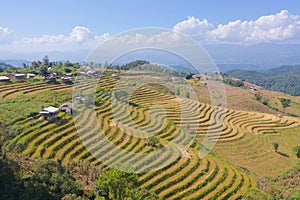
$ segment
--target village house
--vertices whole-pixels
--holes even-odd
[[[73,114],[74,104],[68,102],[63,104],[59,107],[59,111],[64,112],[69,114]]]
[[[49,75],[45,76],[45,81],[48,83],[55,83],[56,81],[56,75],[54,74],[47,74]]]
[[[26,80],[26,75],[24,74],[14,74],[14,80],[18,81],[22,81]]]
[[[0,82],[9,82],[10,80],[10,78],[6,76],[0,76]]]
[[[41,114],[41,119],[43,120],[50,121],[48,122],[53,121],[56,119],[56,115],[59,111],[59,109],[55,107],[51,106],[46,108],[45,108],[40,111],[39,114]]]
[[[72,76],[70,74],[66,74],[61,77],[62,82],[67,83],[73,82],[72,81]]]
[[[27,79],[34,78],[35,76],[35,74],[29,73],[27,73]]]
[[[250,89],[252,91],[257,91],[257,88],[253,86],[251,86]]]
[[[196,81],[200,81],[201,79],[201,74],[196,74],[191,77]]]
[[[118,79],[120,77],[116,74],[112,74],[111,77],[115,79]]]

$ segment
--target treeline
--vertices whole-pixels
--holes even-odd
[[[67,73],[71,73],[75,75],[80,67],[80,63],[73,63],[69,61],[65,62],[60,62],[50,61],[49,57],[46,54],[40,62],[40,60],[34,61],[29,65],[23,63],[23,68],[11,66],[12,65],[8,65],[5,67],[1,67],[1,62],[0,65],[0,74],[1,72],[10,73],[30,73],[38,75],[45,76],[51,73],[56,73],[57,75],[61,75]]]
[[[237,80],[231,78],[225,77],[227,78],[224,78],[223,82],[226,84],[236,87],[243,87],[244,85],[243,81],[237,79]]]
[[[148,61],[144,60],[136,60],[129,63],[122,65],[109,65],[106,63],[102,66],[107,69],[117,70],[121,71],[119,70],[138,70],[151,73],[153,74],[166,75],[182,77],[185,77],[188,73],[191,74],[190,72],[185,72],[158,65],[154,64],[152,64]]]
[[[263,87],[270,90],[278,91],[286,93],[297,96],[300,96],[300,65],[297,65],[293,66],[284,66],[265,71],[260,72],[252,70],[231,70],[225,73],[228,75],[241,79],[241,80],[250,82]]]
[[[155,200],[159,199],[157,195],[153,194],[139,186],[138,178],[137,174],[110,169],[105,172],[89,163],[84,161],[77,162],[73,161],[63,165],[60,161],[38,159],[32,160],[27,157],[19,157],[14,154],[6,154],[0,151],[0,199],[4,199],[11,200],[15,199],[30,200],[57,200],[61,199],[66,200],[81,200],[85,199],[110,200],[120,199],[137,200]]]
[[[2,72],[6,69],[13,66],[10,66],[12,65],[2,62],[0,62],[0,72]]]
[[[95,190],[97,178],[101,171],[87,163],[81,162],[76,163],[74,162],[67,165],[62,165],[60,161],[46,160],[32,160],[14,155],[0,155],[0,199],[22,199],[26,200],[28,199],[37,200],[42,199],[46,200],[73,199],[94,199],[97,195]]]

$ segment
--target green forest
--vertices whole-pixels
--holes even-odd
[[[296,65],[292,66],[283,66],[276,68],[264,71],[244,70],[231,70],[225,73],[227,74],[234,77],[241,79],[241,80],[250,82],[263,87],[267,89],[286,93],[296,96],[300,96],[300,65]]]

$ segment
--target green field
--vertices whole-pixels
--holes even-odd
[[[6,138],[3,148],[7,151],[13,151],[32,158],[38,158],[60,160],[65,164],[71,161],[85,160],[100,168],[107,169],[112,164],[121,159],[131,164],[132,168],[139,172],[139,183],[142,187],[155,193],[162,198],[167,199],[239,199],[254,196],[261,197],[274,195],[269,188],[285,189],[275,179],[295,170],[299,170],[299,161],[292,149],[299,144],[300,130],[300,121],[296,118],[285,116],[280,118],[273,114],[235,110],[221,107],[217,107],[185,98],[177,98],[173,95],[153,86],[149,87],[139,87],[130,97],[128,106],[120,99],[116,104],[112,104],[112,89],[118,82],[120,89],[126,84],[107,76],[103,76],[99,81],[89,78],[81,80],[76,86],[61,84],[54,85],[46,84],[35,84],[24,82],[5,85],[0,85],[0,120],[10,131],[14,132],[10,138]],[[95,95],[96,104],[92,110],[80,105],[74,110],[78,113],[74,116],[59,112],[56,122],[50,123],[40,120],[38,112],[44,107],[51,106],[58,106],[65,102],[72,101],[72,87],[76,87],[86,94],[92,89],[91,85],[97,83],[97,89]],[[135,158],[129,152],[142,155],[154,151],[157,147],[145,145],[146,139],[133,134],[135,129],[140,129],[142,133],[154,135],[160,146],[165,146],[171,142],[184,145],[191,131],[195,140],[189,144],[185,152],[179,146],[175,146],[174,151],[166,151],[154,160],[148,156]],[[217,143],[212,152],[202,159],[197,155],[204,147],[202,143],[204,138]],[[284,194],[285,198],[299,190],[299,182],[297,187],[293,188]],[[154,168],[165,163],[169,163],[161,169],[148,172],[147,169]],[[280,144],[278,151],[274,151],[273,145],[274,141]],[[268,187],[264,187],[265,180],[269,181]],[[92,118],[95,110],[97,119]],[[112,146],[108,143],[107,139],[116,146]],[[104,133],[100,134],[99,127]],[[79,136],[78,132],[84,132]]]

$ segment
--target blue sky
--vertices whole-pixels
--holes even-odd
[[[11,0],[1,3],[0,24],[13,30],[15,37],[25,37],[40,36],[44,34],[56,34],[60,33],[67,34],[71,31],[74,26],[83,26],[88,27],[99,34],[107,32],[113,34],[130,29],[148,26],[171,28],[177,23],[185,19],[189,16],[194,16],[200,19],[206,19],[215,24],[226,23],[229,21],[255,19],[264,15],[273,14],[285,9],[294,14],[300,14],[300,9],[299,2],[288,0],[269,0],[263,1],[255,0],[247,1],[231,0],[221,1],[217,0],[203,1],[188,1],[152,0],[153,1],[137,0],[121,1],[81,0],[76,1],[66,0],[41,1],[35,0],[21,1]]]
[[[58,0],[46,1],[33,0],[21,1],[11,0],[9,1],[1,1],[0,24],[0,52],[9,53],[39,51],[61,51],[88,50],[93,49],[95,45],[115,34],[135,28],[148,27],[161,27],[177,31],[186,34],[200,43],[249,45],[263,42],[280,43],[299,43],[300,37],[300,9],[299,2],[288,0],[267,0],[263,1],[253,0],[249,1],[233,0],[222,1],[218,0],[202,1],[190,0],[182,1],[160,0],[144,1],[146,0],[110,1],[93,0],[85,1]]]

